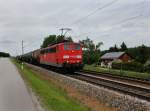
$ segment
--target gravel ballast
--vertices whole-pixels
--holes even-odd
[[[128,95],[122,94],[118,92],[114,91],[101,87],[90,84],[86,82],[75,79],[64,75],[59,74],[55,72],[48,70],[35,66],[28,64],[26,64],[30,67],[34,70],[35,70],[42,73],[43,74],[48,74],[48,75],[50,78],[58,83],[67,87],[71,87],[78,91],[80,93],[89,97],[91,97],[107,105],[118,109],[122,111],[150,111],[150,102],[146,101],[133,97],[132,97]]]

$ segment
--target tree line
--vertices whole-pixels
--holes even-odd
[[[84,49],[83,52],[83,62],[86,64],[91,64],[95,63],[99,60],[100,56],[100,51],[101,53],[100,49],[101,45],[104,45],[102,44],[104,43],[100,42],[96,44],[91,39],[87,37],[86,39],[80,41],[78,42],[82,44]],[[73,40],[71,36],[70,37],[66,37],[62,35],[50,35],[46,37],[45,38],[41,46],[41,48],[44,48],[52,44],[54,44],[65,41],[73,42]]]
[[[10,54],[8,53],[0,52],[0,57],[10,57]]]
[[[103,42],[100,42],[94,43],[94,41],[87,37],[86,39],[78,41],[83,45],[83,62],[86,64],[91,64],[98,63],[101,56],[106,53],[109,52],[116,52],[123,51],[127,53],[132,56],[134,60],[143,64],[147,62],[150,58],[150,47],[143,45],[136,47],[132,48],[128,48],[128,46],[124,43],[126,42],[122,42],[122,43],[119,48],[115,43],[115,45],[109,48],[109,50],[100,51],[102,50],[100,50],[102,45],[103,45]],[[73,42],[73,40],[71,36],[67,37],[66,37],[62,35],[50,35],[46,37],[45,38],[42,45],[41,44],[41,48],[44,48],[48,46],[48,45],[55,44],[60,42],[67,41]]]
[[[108,52],[116,52],[123,51],[127,53],[137,62],[144,64],[149,60],[150,60],[150,47],[147,46],[143,44],[139,46],[130,48],[128,48],[126,44],[124,43],[126,42],[122,42],[122,43],[119,48],[115,43],[115,45],[109,48],[109,50],[105,50],[101,52],[101,56],[102,55]]]
[[[50,35],[46,37],[45,38],[41,46],[41,48],[44,48],[50,45],[54,44],[65,41],[69,41],[72,42],[72,40],[73,42],[72,37],[66,37],[62,35]]]

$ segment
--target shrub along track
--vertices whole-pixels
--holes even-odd
[[[100,86],[113,90],[121,92],[144,100],[150,101],[150,83],[148,82],[147,82],[136,80],[131,79],[122,77],[118,77],[102,75],[98,74],[81,72],[77,72],[73,75],[70,75],[71,77],[85,81],[95,85]]]

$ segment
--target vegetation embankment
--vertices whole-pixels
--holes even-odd
[[[13,62],[17,67],[20,72],[22,72],[22,75],[25,80],[27,83],[40,98],[46,110],[47,109],[49,111],[88,111],[89,109],[85,106],[80,104],[78,101],[74,100],[68,96],[65,92],[53,84],[43,79],[40,74],[36,74],[38,73],[32,70],[28,67],[25,64],[23,70],[21,70],[21,66],[20,63],[19,63],[14,60],[12,60]]]
[[[138,79],[146,80],[150,80],[150,74],[148,73],[143,73],[130,71],[120,70],[112,69],[104,68],[97,66],[89,65],[85,65],[84,70],[94,71],[98,72],[107,73],[112,73],[110,74],[115,75],[127,77]]]

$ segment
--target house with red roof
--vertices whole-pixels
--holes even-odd
[[[110,67],[111,69],[111,66],[112,62],[116,60],[124,62],[129,62],[133,59],[132,58],[128,53],[124,52],[110,52],[105,54],[101,57],[100,61],[101,59],[101,66],[104,67]]]

